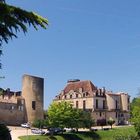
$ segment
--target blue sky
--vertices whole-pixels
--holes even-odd
[[[0,80],[2,88],[9,88],[14,91],[21,90],[22,82],[22,75],[26,74],[43,77],[45,81],[44,85],[45,103],[44,107],[47,108],[54,98],[65,86],[68,79],[73,79],[90,80],[97,86],[101,88],[105,86],[107,90],[111,90],[115,92],[121,91],[128,92],[132,98],[136,96],[140,87],[140,7],[140,0],[105,0],[72,0],[74,1],[66,0],[41,0],[43,1],[35,0],[25,0],[21,1],[15,0],[7,0],[8,3],[15,5],[30,11],[34,11],[48,19],[49,23],[48,29],[46,30],[40,28],[36,32],[31,26],[25,36],[22,32],[18,33],[18,39],[10,40],[8,44],[3,43],[3,50],[4,54],[1,59],[3,66],[0,74],[6,78]]]

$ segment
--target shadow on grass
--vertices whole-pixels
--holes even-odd
[[[94,132],[79,132],[75,133],[70,133],[60,134],[58,135],[62,137],[66,140],[84,140],[84,138],[89,138],[93,140],[100,140],[100,139],[99,135]]]
[[[76,134],[80,134],[86,137],[89,137],[93,140],[100,140],[101,139],[99,135],[95,132],[79,132]]]
[[[77,133],[70,133],[68,134],[60,134],[59,136],[63,137],[65,140],[84,140],[82,139],[75,134]]]
[[[49,139],[45,139],[48,140],[56,140],[58,139],[53,136],[50,136]]]

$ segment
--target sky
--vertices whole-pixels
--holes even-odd
[[[48,19],[49,25],[46,30],[39,28],[37,32],[33,27],[28,27],[28,33],[25,34],[21,32],[18,33],[18,39],[14,38],[7,44],[3,42],[3,56],[0,58],[3,65],[1,72],[1,76],[5,76],[5,78],[0,80],[0,86],[5,89],[9,88],[13,91],[20,91],[22,88],[22,75],[27,74],[44,78],[44,107],[46,110],[55,97],[67,85],[67,80],[71,79],[90,80],[96,86],[100,88],[104,87],[108,90],[112,91],[115,93],[120,91],[128,93],[133,98],[137,96],[140,86],[140,7],[140,0],[89,0],[27,0],[20,1],[16,0],[7,0],[7,3],[25,9],[29,11],[33,11]]]

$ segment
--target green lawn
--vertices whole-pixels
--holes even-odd
[[[25,137],[27,136],[20,137],[21,140],[112,140],[117,136],[121,136],[119,135],[123,136],[136,135],[136,133],[133,127],[123,127],[119,128],[114,128],[111,130],[106,130],[102,131],[104,130],[99,130],[95,132],[85,132],[71,133],[67,133],[59,135],[55,135],[54,137],[44,136],[36,136],[38,135],[31,136]]]

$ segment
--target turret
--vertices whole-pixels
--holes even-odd
[[[22,81],[22,95],[25,100],[25,107],[26,111],[25,112],[26,116],[25,118],[26,122],[31,122],[31,124],[34,120],[39,119],[43,119],[43,107],[44,85],[44,79],[42,78],[37,77],[28,75],[24,75]]]

